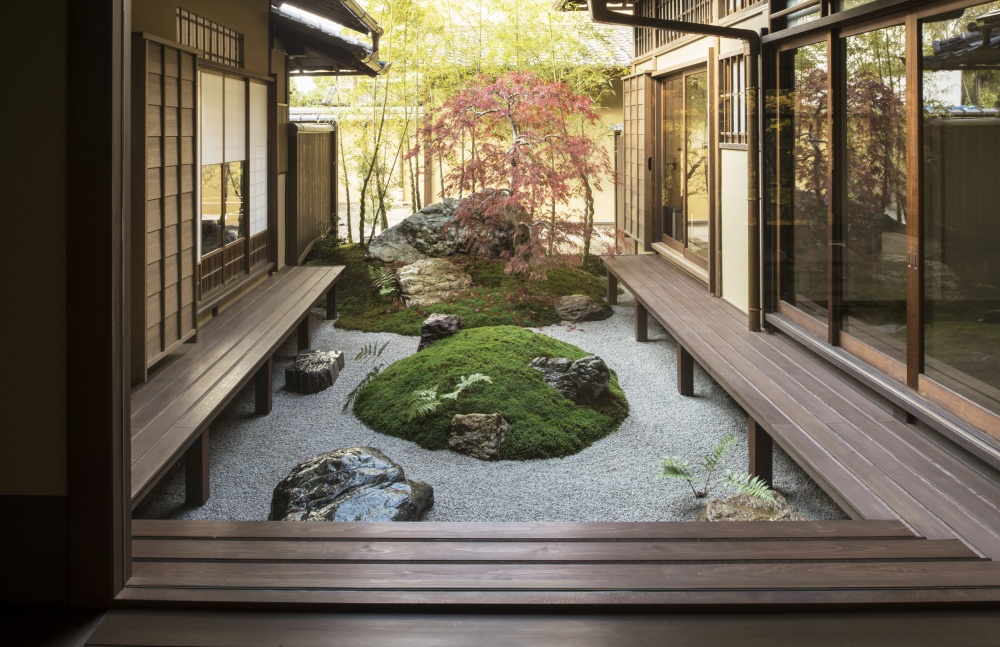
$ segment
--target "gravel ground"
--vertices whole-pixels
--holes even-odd
[[[659,457],[672,454],[697,462],[728,432],[739,438],[722,469],[746,470],[746,417],[736,403],[707,374],[695,366],[695,397],[682,397],[676,391],[674,341],[651,317],[647,344],[634,342],[631,297],[626,293],[608,321],[549,326],[537,331],[576,345],[603,358],[617,374],[632,410],[619,429],[578,454],[560,459],[484,462],[448,451],[428,451],[408,441],[378,434],[341,409],[347,395],[371,367],[353,359],[359,348],[373,339],[391,342],[383,356],[389,364],[415,352],[417,337],[338,330],[330,322],[314,319],[313,348],[343,351],[348,363],[333,387],[317,395],[300,395],[284,391],[284,367],[295,358],[294,334],[275,357],[273,410],[269,416],[254,416],[252,383],[213,423],[210,436],[212,489],[210,501],[200,508],[184,504],[183,465],[175,466],[135,511],[138,518],[261,520],[268,518],[273,487],[301,460],[334,449],[355,446],[376,446],[403,467],[408,478],[426,481],[435,488],[435,505],[423,518],[428,521],[605,521],[620,522],[694,520],[701,507],[684,481],[659,479]],[[774,462],[775,487],[809,519],[842,519],[847,517],[785,453],[776,447]]]

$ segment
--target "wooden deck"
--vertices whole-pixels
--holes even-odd
[[[343,267],[295,267],[281,270],[245,295],[238,301],[200,327],[196,343],[189,344],[150,374],[150,379],[133,390],[131,402],[131,498],[134,507],[171,466],[186,452],[188,499],[193,504],[202,504],[209,497],[208,451],[208,427],[217,415],[251,379],[256,380],[256,413],[265,415],[271,411],[272,355],[290,334],[298,333],[300,350],[309,346],[309,311],[326,295],[329,319],[334,316],[336,305],[336,284],[343,272]]]
[[[897,420],[886,406],[875,401],[843,374],[782,334],[752,333],[747,330],[745,316],[723,300],[708,295],[702,285],[656,256],[618,256],[606,262],[609,271],[637,298],[637,338],[644,339],[646,314],[653,316],[678,343],[680,391],[690,390],[690,370],[683,364],[688,354],[748,412],[752,454],[755,441],[764,449],[751,459],[767,463],[770,438],[774,440],[854,519],[899,520],[919,536],[935,539],[959,538],[980,555],[1000,560],[1000,472],[934,432]]]

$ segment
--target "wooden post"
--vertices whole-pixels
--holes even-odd
[[[303,351],[310,348],[310,329],[309,314],[307,313],[305,317],[299,325],[297,329],[298,337],[298,351]]]
[[[892,414],[895,419],[906,424],[915,424],[917,420],[914,415],[900,406],[893,404],[892,407]]]
[[[337,316],[337,288],[336,283],[330,288],[327,294],[326,309],[326,320],[334,320]]]
[[[616,277],[609,271],[607,276],[608,284],[607,301],[609,305],[617,305],[618,302],[617,297],[618,281]]]
[[[689,352],[678,342],[676,344],[677,366],[677,386],[679,394],[683,396],[694,396],[693,379],[693,358]]]
[[[185,453],[185,474],[186,502],[190,505],[202,506],[206,503],[210,495],[209,442],[209,430],[207,427],[195,440]]]
[[[648,340],[648,326],[647,322],[648,318],[648,313],[646,308],[636,300],[635,309],[635,337],[637,342],[644,342]]]
[[[766,482],[770,488],[773,484],[773,441],[769,435],[753,418],[748,416],[749,474],[755,476]]]
[[[272,386],[273,358],[269,358],[258,370],[254,378],[255,386],[255,413],[259,415],[266,415],[270,413],[272,409]]]

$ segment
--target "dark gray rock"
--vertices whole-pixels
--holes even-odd
[[[453,417],[449,431],[448,447],[453,451],[483,460],[499,460],[502,446],[508,429],[508,421],[500,414],[475,414],[457,414]]]
[[[274,489],[269,520],[296,521],[416,521],[433,503],[433,488],[425,483],[405,479],[402,468],[378,450],[370,447],[356,447],[336,450],[306,460],[298,464]]]
[[[421,259],[445,257],[464,251],[467,234],[464,229],[454,224],[455,210],[458,204],[458,200],[446,199],[441,203],[436,203],[428,206],[403,220],[398,224],[383,231],[368,248],[366,258],[378,260],[384,263],[400,263],[409,264]]]
[[[336,351],[331,352],[311,350],[307,350],[299,353],[294,362],[285,369],[286,389],[295,392],[305,394],[318,393],[333,385],[345,364],[343,353]]]
[[[723,499],[715,498],[708,501],[705,508],[699,516],[699,521],[802,521],[806,518],[779,493],[772,491],[772,496],[776,499],[774,503],[742,493],[735,494]]]
[[[563,321],[582,322],[604,320],[607,316],[605,309],[591,297],[581,294],[575,294],[556,298],[555,307],[557,313]]]
[[[579,404],[589,403],[598,399],[606,390],[610,380],[610,371],[603,360],[597,356],[588,356],[575,361],[565,358],[551,358],[539,357],[532,360],[529,365],[541,371],[543,380],[568,398]]]
[[[417,349],[417,353],[437,341],[451,336],[458,332],[461,327],[461,318],[457,315],[450,315],[433,313],[422,323],[420,341]]]

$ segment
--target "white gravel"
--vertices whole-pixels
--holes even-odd
[[[746,417],[737,404],[698,366],[695,370],[695,397],[684,397],[676,394],[674,342],[651,317],[648,343],[634,342],[631,297],[625,294],[612,317],[605,321],[550,326],[538,331],[600,355],[617,374],[632,410],[618,430],[572,457],[545,460],[484,462],[448,451],[428,451],[411,442],[373,432],[342,408],[345,398],[371,366],[353,359],[358,350],[371,340],[390,341],[383,357],[388,364],[415,352],[417,337],[338,330],[329,322],[313,318],[313,349],[344,351],[347,364],[334,386],[318,395],[297,395],[284,390],[284,367],[295,358],[294,334],[275,357],[273,412],[267,416],[255,416],[251,383],[215,421],[211,429],[211,499],[201,508],[184,504],[183,465],[175,466],[135,511],[138,518],[261,520],[268,518],[273,487],[301,460],[334,449],[355,446],[376,446],[403,467],[407,477],[432,484],[436,503],[425,516],[426,521],[607,521],[620,522],[694,520],[701,506],[684,482],[659,478],[659,458],[675,454],[696,463],[728,432],[739,437],[723,467],[746,470]],[[783,451],[776,448],[774,460],[775,487],[809,519],[842,519],[847,517]],[[724,485],[713,491],[725,495]]]

